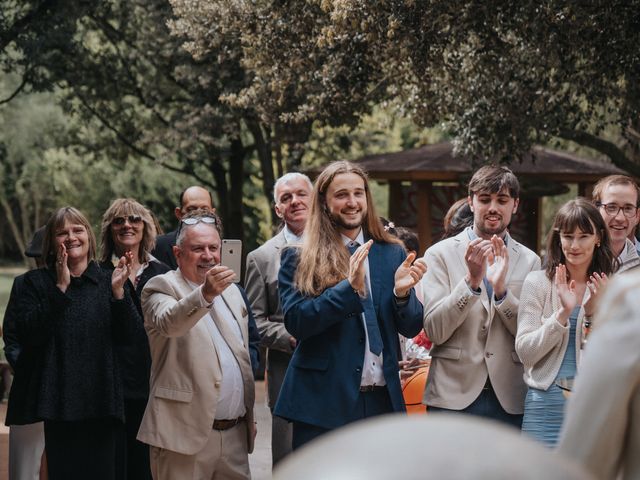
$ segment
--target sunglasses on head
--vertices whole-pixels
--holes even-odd
[[[131,225],[135,225],[139,224],[143,221],[141,216],[134,215],[130,215],[128,216],[122,216],[116,217],[111,221],[112,225],[120,226],[124,225],[127,220]]]
[[[215,217],[207,216],[201,217],[191,217],[182,219],[178,231],[178,235],[180,234],[183,225],[187,225],[191,226],[199,223],[203,223],[208,224],[217,225],[217,220]]]

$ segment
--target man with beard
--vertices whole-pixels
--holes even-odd
[[[423,262],[412,264],[415,254],[407,255],[400,243],[384,230],[375,211],[364,170],[348,162],[333,162],[321,173],[316,181],[302,247],[288,247],[283,251],[279,276],[280,297],[286,329],[298,342],[287,371],[274,414],[293,422],[293,450],[328,431],[360,419],[390,412],[405,410],[398,374],[398,333],[412,338],[421,328],[422,309],[413,288],[427,270]]]
[[[630,239],[633,235],[640,219],[640,214],[638,207],[640,189],[635,181],[630,177],[623,175],[610,175],[600,180],[594,187],[592,193],[592,200],[598,208],[608,228],[611,238],[611,246],[614,253],[617,257],[620,265],[618,272],[625,271],[640,265],[640,259],[634,242]]]
[[[474,216],[473,227],[469,227],[454,237],[441,241],[428,249],[424,258],[430,269],[422,281],[425,300],[424,317],[424,329],[434,345],[431,351],[432,360],[423,400],[430,411],[448,411],[470,413],[499,420],[517,427],[521,426],[526,387],[523,381],[523,367],[515,351],[515,339],[520,290],[527,273],[540,268],[540,259],[536,254],[510,237],[507,228],[519,204],[519,183],[514,174],[506,167],[484,166],[473,175],[468,188],[468,202]]]
[[[296,340],[285,328],[278,290],[278,273],[280,266],[280,253],[287,244],[299,244],[309,212],[309,204],[313,187],[308,177],[302,173],[292,172],[284,175],[277,180],[274,187],[274,210],[283,223],[283,229],[265,244],[248,254],[245,281],[246,289],[261,337],[262,345],[267,348],[268,401],[270,407],[273,411],[293,351],[296,345]],[[286,455],[291,452],[291,424],[279,417],[272,416],[272,463],[273,467]]]

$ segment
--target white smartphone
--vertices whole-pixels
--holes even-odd
[[[238,239],[222,239],[221,258],[221,264],[233,270],[235,274],[235,281],[236,283],[240,282],[240,277],[242,256],[242,242]]]

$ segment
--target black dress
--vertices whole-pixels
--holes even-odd
[[[112,297],[111,275],[92,261],[80,277],[73,277],[65,293],[56,288],[56,271],[51,269],[37,269],[25,274],[23,292],[19,300],[19,315],[15,324],[27,347],[41,355],[36,374],[39,380],[34,416],[45,423],[45,443],[50,479],[124,479],[124,473],[116,460],[120,436],[124,435],[124,409],[122,375],[116,356],[116,345],[131,343],[141,333],[142,321],[129,288],[125,286],[125,299],[117,300]]]
[[[125,456],[123,460],[126,465],[127,480],[151,480],[149,453],[149,446],[137,440],[136,438],[148,400],[149,392],[149,381],[151,362],[151,357],[147,335],[145,330],[139,330],[133,343],[129,345],[117,345],[116,352],[122,374],[125,415],[125,428],[126,432],[124,450]],[[142,273],[135,287],[135,292],[132,297],[141,318],[142,314],[140,299],[142,290],[148,281],[155,276],[170,271],[169,267],[162,263],[154,261],[150,261]],[[106,262],[100,264],[110,275],[114,268],[112,263]],[[128,281],[129,286],[133,291],[133,285]]]

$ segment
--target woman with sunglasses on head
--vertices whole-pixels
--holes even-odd
[[[103,216],[101,231],[101,266],[108,270],[113,270],[120,256],[127,254],[131,256],[131,270],[127,281],[133,293],[133,299],[141,317],[140,293],[148,280],[155,276],[170,271],[169,267],[154,258],[150,253],[154,246],[156,237],[155,223],[149,210],[133,199],[122,198],[114,200]],[[134,343],[117,347],[117,353],[122,371],[124,394],[126,441],[126,470],[128,479],[142,480],[151,479],[148,445],[135,440],[148,399],[151,359],[148,341],[145,331],[141,328]]]
[[[53,214],[46,225],[42,250],[46,267],[25,273],[23,294],[19,301],[18,329],[32,348],[40,351],[35,374],[38,395],[32,406],[35,417],[44,420],[45,442],[50,480],[97,479],[113,480],[123,478],[124,472],[118,469],[117,449],[124,431],[124,415],[121,372],[115,355],[115,344],[131,342],[143,324],[126,285],[131,266],[131,255],[122,255],[111,273],[104,272],[95,261],[96,241],[87,219],[75,208],[63,207]]]
[[[596,207],[585,199],[578,198],[564,204],[557,213],[548,237],[546,266],[545,270],[532,272],[526,277],[523,285],[518,313],[518,327],[515,342],[516,350],[524,366],[524,379],[529,388],[526,397],[522,430],[536,439],[550,446],[555,446],[563,422],[565,398],[556,381],[561,378],[571,378],[575,376],[582,346],[599,296],[610,275],[615,272],[618,266],[616,258],[610,246],[610,237],[606,226]]]

